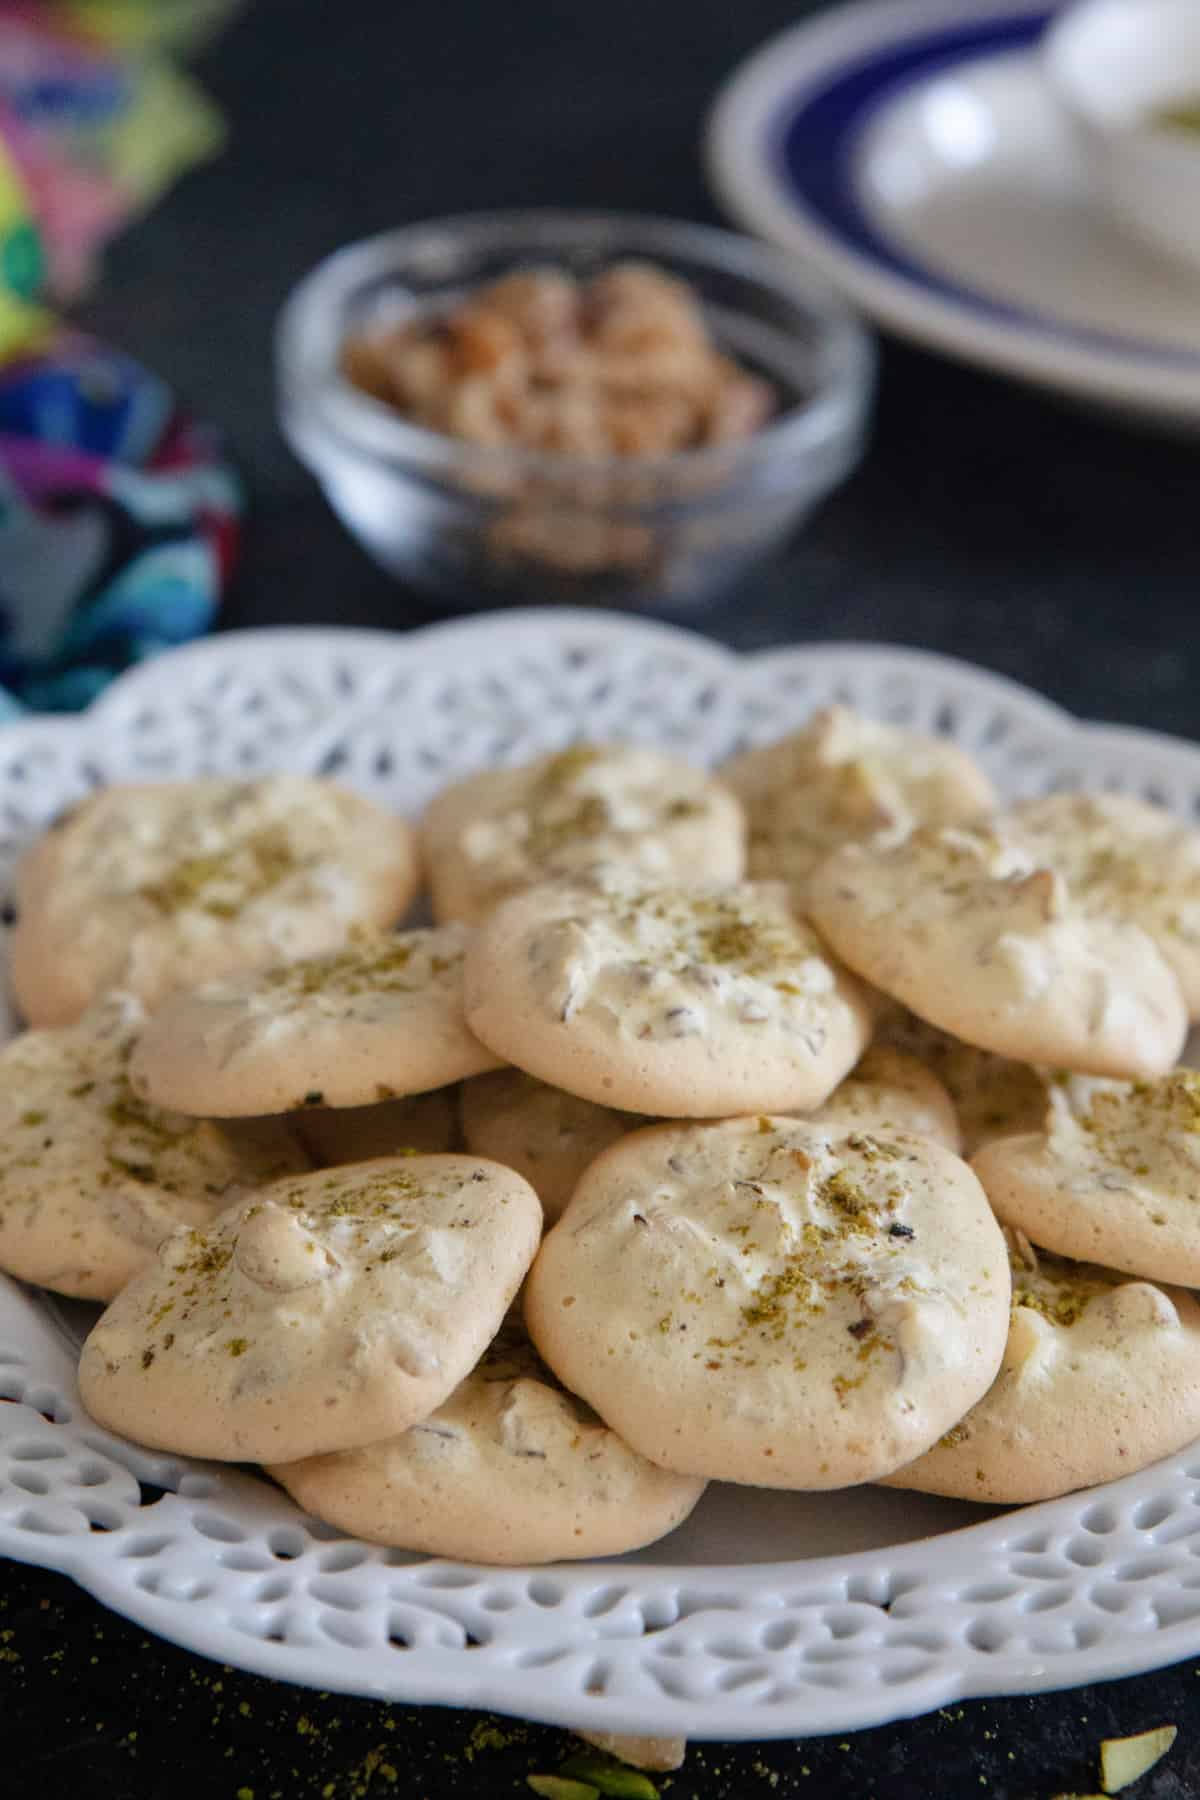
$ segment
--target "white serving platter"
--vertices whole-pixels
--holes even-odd
[[[924,1711],[965,1695],[1031,1692],[1136,1672],[1200,1652],[1200,1444],[1126,1481],[1041,1506],[993,1512],[873,1487],[822,1496],[714,1486],[686,1525],[649,1551],[602,1562],[512,1570],[451,1565],[357,1543],[304,1517],[286,1495],[249,1471],[146,1453],[90,1424],[75,1386],[76,1347],[93,1313],[0,1278],[0,1552],[67,1573],[115,1611],[202,1655],[288,1681],[401,1701],[484,1706],[545,1721],[632,1732],[749,1739],[849,1730]],[[1200,749],[1151,734],[1081,725],[1023,688],[962,664],[917,652],[857,645],[801,646],[742,658],[685,632],[595,613],[555,611],[504,614],[400,636],[347,630],[235,634],[172,653],[123,677],[85,716],[14,724],[0,732],[0,886],[22,846],[61,809],[100,782],[277,769],[326,772],[403,811],[417,811],[441,783],[495,760],[515,761],[582,736],[652,741],[707,763],[796,727],[816,706],[841,699],[872,715],[948,735],[980,757],[1004,791],[1016,796],[1062,785],[1129,789],[1195,817],[1200,810]]]

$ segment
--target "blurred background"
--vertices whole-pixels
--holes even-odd
[[[724,224],[699,152],[704,121],[720,85],[770,35],[829,9],[799,0],[673,0],[588,7],[575,0],[525,0],[514,8],[464,0],[400,9],[388,0],[347,0],[335,7],[257,0],[231,10],[218,34],[194,44],[189,88],[161,110],[150,144],[173,145],[147,186],[179,183],[114,237],[69,316],[103,342],[132,353],[195,415],[224,433],[248,500],[240,557],[219,609],[222,626],[306,622],[404,626],[431,617],[427,602],[375,567],[338,524],[277,430],[271,341],[280,303],[312,265],[342,244],[387,227],[464,210],[517,206],[607,207]],[[1194,733],[1198,725],[1187,642],[1197,591],[1194,440],[1123,421],[886,338],[870,447],[859,469],[822,507],[787,553],[693,623],[741,645],[834,637],[884,639],[950,650],[1016,676],[1087,712]],[[186,11],[128,3],[115,13]],[[0,14],[46,13],[50,8],[2,7]]]

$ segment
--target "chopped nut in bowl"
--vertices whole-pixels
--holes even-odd
[[[342,251],[312,273],[288,302],[279,328],[278,361],[283,427],[345,521],[379,562],[416,584],[452,598],[566,599],[630,605],[688,605],[724,586],[778,544],[858,460],[874,364],[869,341],[854,321],[775,253],[727,233],[651,219],[541,212],[476,216],[407,228]]]
[[[614,265],[584,282],[553,266],[521,270],[485,285],[445,313],[406,319],[353,335],[344,344],[342,371],[353,384],[424,428],[484,445],[508,446],[588,457],[649,458],[748,438],[776,409],[773,386],[716,349],[696,297],[686,284],[650,265],[628,262]]]

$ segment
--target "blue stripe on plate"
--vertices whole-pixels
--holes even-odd
[[[1037,43],[1054,11],[1049,7],[1041,13],[998,17],[968,26],[944,28],[885,47],[838,71],[824,86],[782,103],[767,134],[768,153],[785,190],[851,251],[913,284],[995,321],[1027,328],[1088,348],[1136,356],[1161,364],[1194,367],[1200,360],[1197,352],[1154,345],[1120,334],[1067,325],[1053,316],[999,301],[941,275],[909,257],[876,229],[861,203],[854,181],[855,154],[862,132],[880,107],[906,88],[970,59],[1029,50]]]

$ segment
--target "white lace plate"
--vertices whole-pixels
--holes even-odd
[[[713,1487],[687,1525],[643,1554],[590,1564],[503,1571],[424,1560],[354,1542],[304,1517],[286,1496],[250,1472],[145,1453],[92,1426],[80,1406],[74,1353],[90,1312],[0,1280],[0,1479],[0,1552],[64,1572],[143,1628],[218,1660],[290,1681],[396,1700],[490,1707],[550,1722],[694,1737],[759,1738],[843,1731],[921,1712],[960,1696],[1034,1691],[1136,1672],[1200,1652],[1200,1445],[1108,1487],[1032,1508],[995,1513],[875,1488],[819,1497]],[[843,645],[795,648],[742,659],[690,634],[598,614],[513,613],[401,636],[337,631],[244,633],[174,652],[126,676],[82,719],[21,722],[0,732],[0,884],[20,847],[65,805],[102,781],[283,768],[327,772],[400,809],[414,812],[442,782],[495,760],[519,760],[582,735],[651,740],[705,762],[794,728],[817,705],[839,698],[873,715],[947,734],[977,754],[1011,795],[1066,785],[1126,789],[1200,815],[1200,749],[1149,734],[1081,725],[1021,688],[961,664],[909,651]]]

